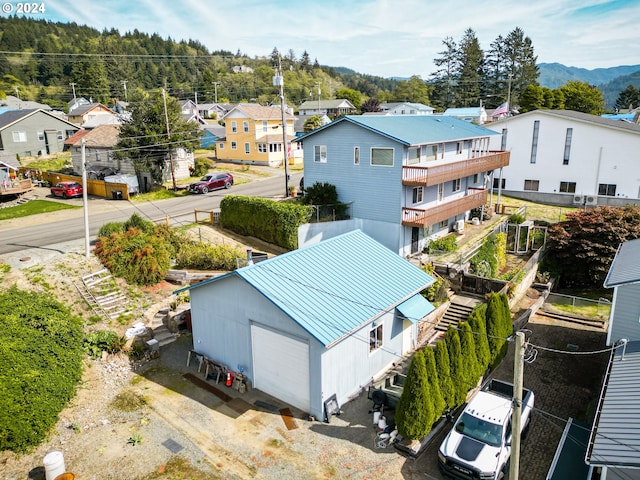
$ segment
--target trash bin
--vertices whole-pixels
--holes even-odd
[[[118,190],[113,190],[112,193],[112,199],[117,200],[122,200],[123,198],[122,191]]]

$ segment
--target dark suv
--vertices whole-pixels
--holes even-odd
[[[224,188],[229,189],[233,184],[233,176],[228,173],[209,173],[204,176],[198,181],[193,183],[188,186],[188,191],[192,193],[200,193],[205,194],[213,190]]]

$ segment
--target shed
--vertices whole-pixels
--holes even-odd
[[[335,394],[338,404],[346,402],[414,349],[417,336],[417,323],[435,308],[419,294],[435,280],[422,270],[358,230],[356,230],[237,270],[183,289],[190,291],[194,350],[234,370],[242,370],[256,388],[317,418],[325,418],[324,402]]]

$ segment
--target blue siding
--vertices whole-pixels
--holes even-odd
[[[304,143],[305,157],[305,185],[310,186],[317,182],[323,183],[330,179],[330,183],[336,186],[339,200],[345,203],[353,202],[351,213],[352,217],[365,218],[380,221],[395,223],[401,218],[402,199],[402,167],[404,148],[402,144],[348,122],[336,123],[332,129],[330,129],[309,137]],[[371,150],[373,146],[394,148],[394,167],[378,166],[370,166]],[[327,149],[327,163],[314,162],[314,149],[315,145],[325,145]],[[360,147],[360,165],[354,165],[354,150],[356,146]]]

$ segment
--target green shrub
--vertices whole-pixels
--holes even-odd
[[[221,204],[220,225],[241,235],[253,236],[267,242],[280,246],[289,250],[295,250],[297,246],[297,235],[299,226],[308,222],[312,212],[312,207],[292,202],[280,202],[268,199],[228,195],[223,198]]]
[[[494,234],[485,238],[482,245],[478,251],[470,260],[470,268],[471,272],[479,276],[487,278],[494,278],[498,271],[498,264],[497,251]]]
[[[440,251],[449,252],[453,252],[457,250],[458,246],[454,235],[449,235],[430,241],[427,245],[426,249],[427,253],[435,252]]]
[[[47,294],[19,290],[15,285],[0,294],[0,316],[2,323],[0,330],[0,451],[9,450],[23,452],[40,443],[58,419],[58,414],[73,396],[82,372],[82,322],[80,318],[71,314],[70,310]]]
[[[454,388],[455,406],[461,405],[466,399],[466,395],[470,388],[467,379],[465,367],[465,360],[462,356],[460,337],[458,330],[450,326],[446,332],[444,341],[446,345],[449,358],[449,365]]]
[[[456,407],[455,389],[453,379],[451,375],[450,361],[447,346],[444,341],[437,341],[435,348],[435,354],[437,374],[442,396],[448,409]]]
[[[508,223],[511,224],[519,225],[523,223],[526,219],[525,215],[520,214],[516,214],[514,213],[508,217]]]
[[[194,167],[190,172],[191,176],[197,177],[201,177],[205,175],[213,165],[212,161],[204,157],[199,157],[194,160]],[[214,148],[215,150],[215,145]]]
[[[98,232],[97,237],[107,237],[114,233],[120,233],[125,231],[124,222],[109,222],[102,225]]]
[[[100,358],[103,351],[110,353],[116,353],[122,350],[125,343],[125,339],[117,334],[117,332],[109,330],[100,330],[86,335],[83,344],[83,349],[91,358]]]
[[[427,384],[427,374],[424,354],[422,350],[418,350],[413,356],[410,364],[402,393],[396,408],[395,419],[399,434],[405,438],[414,439],[421,439],[430,431],[434,420],[434,411],[433,402],[430,398],[429,391]]]
[[[431,275],[434,278],[435,282],[421,293],[426,299],[433,303],[441,303],[448,300],[449,281],[436,273],[432,264],[426,264],[421,267],[425,272]]]
[[[326,182],[324,183],[317,182],[312,185],[305,187],[305,194],[302,200],[305,205],[333,205],[338,203],[338,194],[335,186]]]
[[[139,214],[135,213],[124,223],[124,230],[135,229],[139,230],[143,232],[148,233],[153,232],[155,228],[155,225],[152,221],[142,218]]]
[[[215,245],[198,242],[191,242],[177,253],[175,260],[178,268],[185,269],[214,270],[225,270],[230,271],[237,269],[237,259],[245,257],[245,252],[237,248],[227,245]]]

